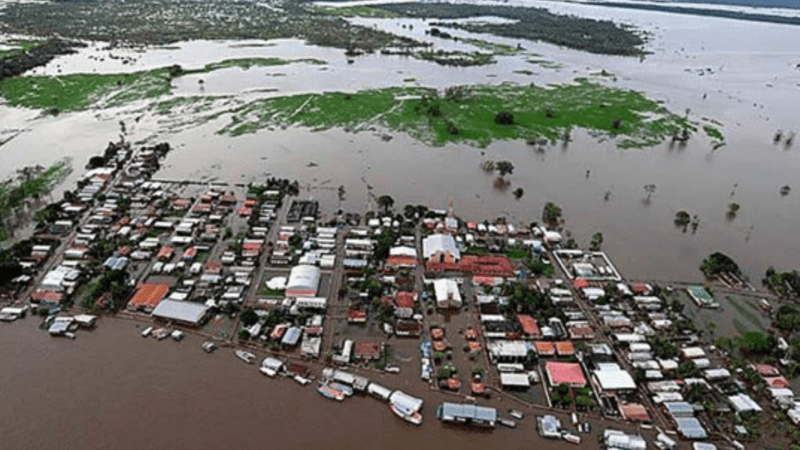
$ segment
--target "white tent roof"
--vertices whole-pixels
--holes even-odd
[[[763,409],[751,398],[745,394],[739,394],[732,396],[728,397],[729,400],[737,413],[741,412],[745,412],[752,411],[759,412]]]
[[[456,246],[454,238],[451,235],[435,234],[425,238],[423,241],[423,251],[425,259],[428,259],[438,251],[443,251],[452,254],[456,259],[460,259],[460,253]]]
[[[527,374],[513,373],[500,373],[501,384],[502,386],[525,387],[530,387],[530,381]]]
[[[602,364],[600,370],[594,371],[594,376],[602,390],[631,390],[636,389],[637,385],[630,374],[622,369],[616,364]]]
[[[291,270],[289,280],[286,286],[287,290],[312,290],[316,292],[318,288],[320,279],[320,270],[318,267],[309,265],[298,265]]]

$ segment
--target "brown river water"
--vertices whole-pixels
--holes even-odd
[[[37,327],[38,318],[29,318],[0,326],[0,353],[4,361],[0,376],[0,390],[3,400],[0,416],[3,449],[153,449],[157,448],[188,449],[285,448],[378,449],[437,448],[484,449],[488,448],[527,449],[536,446],[564,450],[575,447],[565,442],[538,439],[532,412],[515,429],[475,430],[441,424],[434,416],[435,407],[441,400],[459,401],[428,392],[425,384],[411,376],[409,381],[397,375],[382,383],[424,398],[424,422],[419,428],[395,417],[384,402],[358,395],[341,403],[322,398],[311,385],[303,387],[287,379],[267,379],[252,366],[240,362],[228,348],[208,355],[200,349],[201,338],[190,335],[179,343],[141,338],[134,322],[103,318],[94,331],[79,332],[77,340],[55,339]],[[598,448],[594,435],[585,439],[587,448]]]

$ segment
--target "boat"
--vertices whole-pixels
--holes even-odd
[[[141,336],[146,338],[147,336],[148,338],[153,331],[154,327],[151,326],[146,328],[141,332]]]
[[[762,298],[759,303],[759,305],[765,312],[769,312],[772,310],[772,306],[770,302],[765,298]]]
[[[250,352],[249,352],[242,350],[235,350],[235,355],[240,359],[248,364],[252,364],[255,360],[256,359],[256,355]]]
[[[340,391],[336,390],[329,386],[327,382],[324,382],[319,385],[318,392],[324,397],[338,401],[342,401],[345,399],[345,395]]]
[[[76,337],[76,334],[73,332],[65,332],[64,335],[66,337],[69,339],[73,339],[73,341]]]
[[[0,321],[7,322],[12,322],[16,320],[18,316],[13,314],[5,313],[0,313]]]
[[[160,341],[166,338],[170,335],[170,330],[164,328],[160,328],[155,330],[152,332],[153,337]]]
[[[202,349],[208,353],[210,353],[217,349],[217,345],[213,342],[211,341],[207,341],[202,344]]]
[[[347,397],[351,397],[353,395],[354,391],[352,387],[336,382],[330,382],[329,380],[328,384],[330,387],[341,392],[342,393]]]
[[[568,442],[578,445],[581,443],[581,439],[579,436],[569,433],[565,433],[563,434],[562,435],[562,439]]]
[[[513,409],[509,411],[509,415],[518,420],[522,420],[524,418],[524,414],[521,412]]]
[[[508,419],[501,418],[497,420],[500,424],[510,428],[515,428],[516,426],[516,422],[512,420]]]
[[[182,340],[185,336],[185,333],[179,330],[174,330],[170,335],[170,336],[173,340],[178,341]]]
[[[259,369],[260,372],[265,375],[271,377],[271,378],[276,376],[278,372],[271,368],[262,366]]]
[[[389,408],[394,414],[403,419],[415,425],[421,425],[423,418],[421,414],[406,407],[401,403],[393,402],[389,404]]]
[[[304,386],[310,383],[311,381],[311,379],[304,377],[303,377],[299,375],[295,375],[293,378],[296,382],[303,386]]]

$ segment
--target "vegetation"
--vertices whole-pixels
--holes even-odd
[[[765,273],[765,277],[762,281],[770,290],[783,297],[792,297],[797,296],[800,291],[800,275],[797,271],[785,272],[778,272],[770,266]]]
[[[348,93],[335,92],[303,94],[255,100],[232,111],[232,121],[218,132],[235,136],[253,132],[264,127],[298,125],[321,130],[340,126],[348,131],[357,131],[379,125],[391,130],[405,132],[420,140],[437,146],[452,142],[460,142],[483,147],[496,140],[523,139],[560,139],[568,129],[577,128],[595,130],[613,137],[620,135],[619,148],[645,147],[658,144],[678,130],[689,126],[687,120],[671,113],[662,106],[639,93],[602,86],[582,79],[573,84],[544,87],[508,84],[471,86],[465,94],[441,96],[435,89],[418,87],[397,87]],[[513,113],[514,125],[495,124],[495,118],[500,111]],[[623,124],[617,128],[612,127],[616,118],[623,118]],[[557,112],[550,117],[546,114],[548,110]],[[220,112],[208,118],[220,117]]]
[[[562,211],[560,207],[554,203],[550,202],[547,202],[543,209],[542,219],[549,224],[557,224],[560,220],[562,216]]]
[[[206,73],[216,70],[233,67],[249,68],[256,66],[272,66],[289,64],[295,62],[318,64],[323,62],[313,59],[286,60],[278,58],[244,58],[225,60],[210,64],[198,69],[187,70],[178,65],[145,71],[119,74],[73,74],[57,76],[35,76],[10,78],[0,81],[0,93],[10,106],[43,109],[51,114],[88,109],[92,107],[112,107],[121,106],[134,101],[165,96],[172,92],[171,82],[174,78],[191,74]]]
[[[714,252],[702,261],[700,269],[706,277],[711,278],[723,273],[729,273],[738,276],[741,274],[740,268],[738,266],[730,257],[720,252]]]
[[[521,187],[517,187],[513,192],[514,197],[518,200],[524,195],[524,189]]]
[[[62,160],[45,169],[43,166],[26,167],[17,171],[17,178],[0,183],[0,216],[4,219],[0,224],[0,242],[10,237],[12,231],[8,226],[13,224],[14,217],[18,211],[25,207],[30,199],[37,200],[48,193],[57,185],[64,180],[71,170],[70,161]]]
[[[604,239],[603,235],[601,232],[597,232],[595,233],[594,233],[591,239],[590,246],[590,250],[594,251],[598,251],[601,247]]]
[[[18,34],[38,36],[56,35],[79,40],[109,42],[113,46],[128,44],[161,45],[200,39],[221,40],[300,38],[313,44],[369,52],[385,47],[421,46],[417,42],[372,28],[353,25],[342,18],[319,11],[310,10],[295,2],[281,2],[279,7],[268,7],[258,2],[231,2],[220,0],[197,2],[170,0],[123,2],[111,0],[99,0],[91,2],[60,1],[56,2],[24,2],[8,4],[0,12],[0,30],[5,34]]]
[[[91,285],[88,292],[84,297],[81,306],[84,310],[96,311],[96,301],[100,298],[107,294],[108,298],[105,304],[107,309],[115,311],[122,307],[129,293],[129,289],[126,283],[128,278],[127,273],[123,270],[114,270],[106,273],[98,279],[98,281]]]
[[[435,26],[458,28],[477,33],[486,33],[510,38],[542,41],[595,53],[634,56],[643,55],[644,40],[630,27],[620,26],[610,21],[555,14],[543,8],[514,7],[491,5],[437,3],[376,4],[374,7],[406,16],[422,18],[459,19],[483,16],[501,17],[514,21],[509,23],[474,22],[446,23],[434,23]]]
[[[781,330],[789,332],[794,332],[800,330],[800,308],[793,305],[784,304],[777,309],[773,323],[775,327]]]
[[[733,202],[728,205],[727,217],[731,218],[735,217],[740,209],[740,205],[737,203]]]
[[[719,129],[712,126],[706,125],[702,127],[704,128],[703,129],[708,136],[714,139],[720,140],[720,141],[724,140],[724,137],[722,133]]]
[[[400,16],[397,13],[367,6],[349,6],[345,7],[327,6],[307,6],[306,8],[311,11],[317,13],[345,17],[385,18],[395,18]]]
[[[689,213],[683,210],[680,210],[675,215],[674,222],[677,227],[682,227],[685,233],[687,228],[691,221],[691,217]]]
[[[247,308],[240,314],[240,319],[242,323],[245,327],[249,327],[255,324],[258,320],[258,316],[252,308]]]
[[[551,277],[555,276],[555,269],[552,264],[548,264],[543,261],[538,257],[534,256],[528,256],[525,261],[526,266],[530,269],[532,275],[540,276]]]
[[[748,331],[743,333],[740,338],[740,348],[752,354],[763,355],[769,354],[776,345],[775,336],[767,335],[759,331]]]
[[[495,163],[495,170],[497,170],[501,178],[505,176],[505,175],[512,174],[514,169],[513,163],[503,160],[505,161],[499,161]]]

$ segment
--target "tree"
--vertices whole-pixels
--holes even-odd
[[[378,205],[383,209],[384,213],[389,213],[390,210],[394,204],[394,200],[391,196],[387,195],[381,195],[377,200]]]
[[[767,335],[759,331],[748,331],[743,333],[740,338],[741,348],[746,351],[753,354],[764,355],[770,354],[775,345],[775,336]]]
[[[512,174],[514,169],[513,164],[509,161],[500,161],[495,164],[495,168],[499,173],[500,177],[503,177],[508,174]]]
[[[551,202],[547,202],[543,209],[542,219],[547,223],[552,225],[558,223],[562,216],[562,209],[556,204]]]
[[[512,114],[508,112],[501,112],[496,115],[494,120],[496,124],[503,125],[513,125],[515,122]]]
[[[736,263],[728,256],[720,252],[714,252],[702,261],[700,269],[707,278],[712,278],[722,273],[730,273],[737,276],[740,275],[740,269]]]
[[[251,336],[250,335],[249,331],[245,329],[241,329],[238,334],[238,335],[239,340],[249,340]]]
[[[258,316],[252,308],[246,308],[241,314],[240,319],[244,326],[249,327],[255,324],[258,320]]]
[[[728,207],[727,216],[730,218],[734,218],[737,214],[740,209],[740,205],[737,203],[733,202],[728,205]]]
[[[524,189],[521,187],[519,187],[513,191],[513,194],[518,201],[524,194]]]
[[[603,242],[604,238],[602,233],[601,232],[597,232],[592,236],[590,244],[590,249],[593,251],[598,251],[600,248]]]
[[[676,213],[674,220],[675,225],[679,227],[683,227],[683,231],[685,232],[688,226],[691,222],[691,216],[687,211],[681,210]]]
[[[648,184],[644,186],[644,189],[647,194],[646,200],[644,201],[649,204],[651,199],[651,195],[655,193],[656,189],[656,185],[654,184]]]

